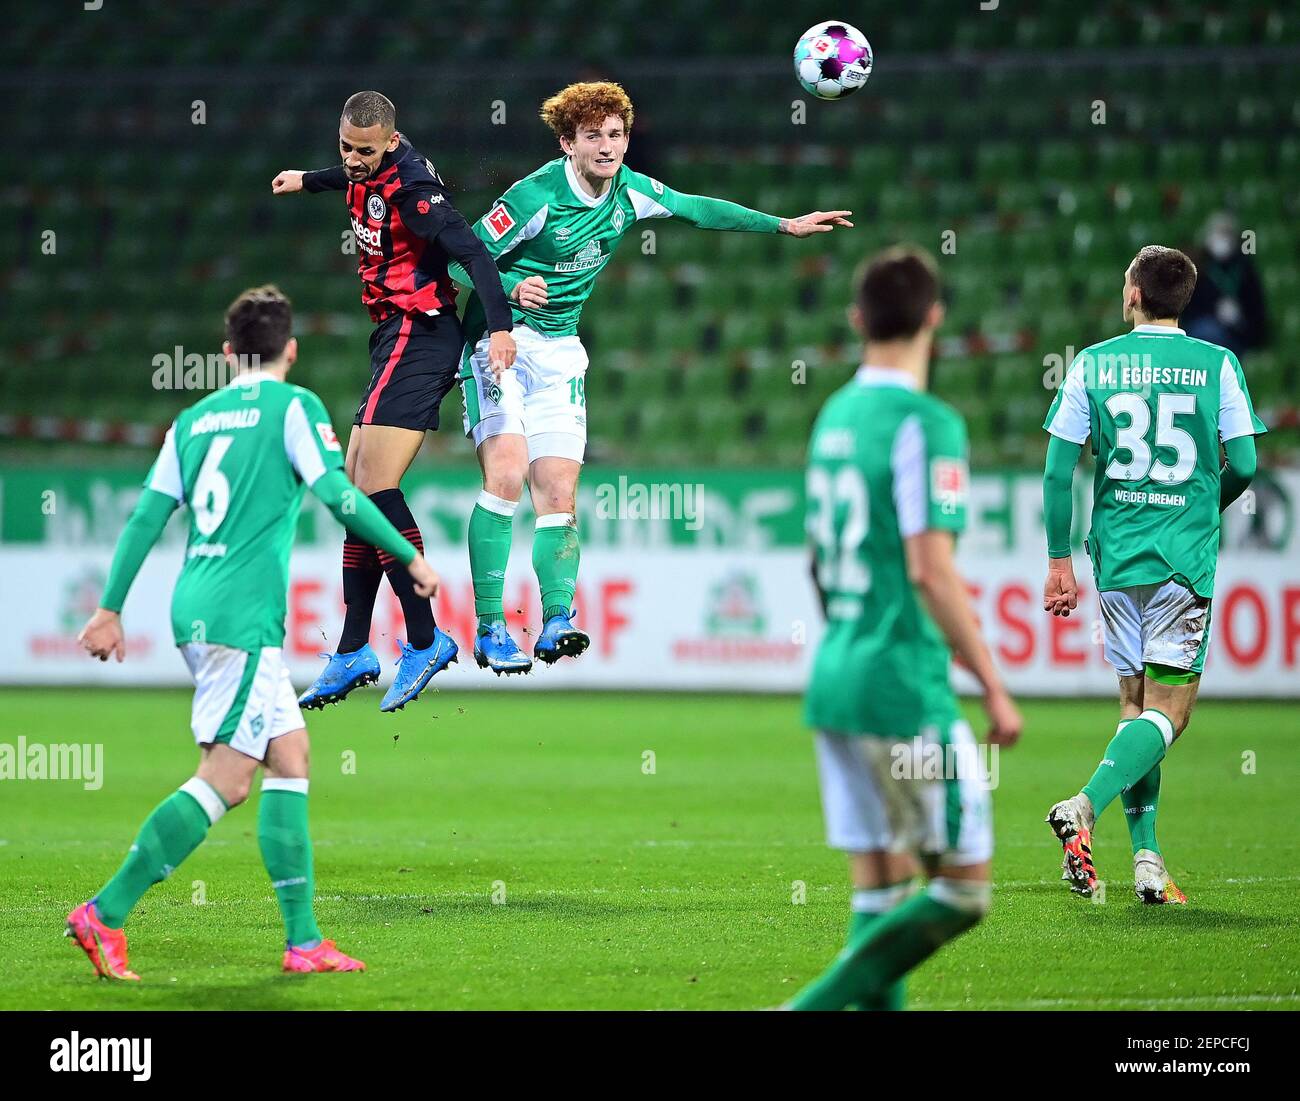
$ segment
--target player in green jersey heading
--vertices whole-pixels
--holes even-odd
[[[362,971],[365,966],[322,938],[313,913],[314,877],[307,811],[309,738],[282,657],[289,559],[304,489],[309,488],[349,530],[404,563],[422,596],[434,596],[439,580],[426,561],[343,472],[343,453],[319,397],[284,380],[297,355],[289,301],[272,285],[243,293],[227,311],[225,352],[236,373],[230,384],[181,413],[171,427],[115,552],[101,605],[78,637],[93,657],[124,659],[126,647],[120,612],[137,572],[176,507],[184,502],[190,511],[186,554],[170,607],[174,638],[195,682],[191,727],[202,754],[196,774],[152,811],[118,871],[93,898],[70,913],[67,928],[102,977],[132,980],[122,925],[148,887],[166,878],[201,842],[227,810],[246,800],[256,768],[264,768],[257,836],[286,927],[285,971]]]
[[[483,307],[477,294],[470,295],[464,318],[466,342],[461,371],[466,434],[473,438],[483,472],[483,490],[469,522],[469,548],[478,625],[475,653],[479,664],[501,673],[527,672],[532,662],[506,633],[502,603],[514,515],[526,480],[537,516],[532,559],[540,584],[543,625],[533,654],[545,663],[582,653],[590,640],[571,621],[580,552],[575,512],[577,486],[587,439],[585,379],[589,359],[576,332],[580,314],[596,280],[624,236],[639,219],[677,217],[702,228],[808,236],[850,224],[847,211],[818,212],[787,220],[714,198],[680,193],[624,165],[633,121],[633,105],[619,84],[599,82],[571,84],[545,102],[540,115],[558,138],[563,154],[511,186],[474,228],[496,260],[514,311],[515,365],[499,373],[491,367]],[[453,264],[448,270],[462,283],[469,278]]]
[[[902,1009],[904,974],[983,918],[991,903],[992,829],[988,769],[949,684],[950,647],[980,683],[990,724],[988,753],[1018,740],[1022,722],[980,634],[967,588],[953,561],[954,542],[965,523],[968,475],[965,425],[956,410],[925,392],[932,340],[943,313],[934,261],[918,250],[895,247],[873,258],[858,276],[852,322],[866,340],[864,362],[852,379],[828,399],[813,428],[807,467],[808,532],[813,546],[814,577],[827,621],[806,694],[805,718],[816,733],[816,752],[829,845],[847,852],[853,889],[848,944],[828,970],[793,998],[788,1009]],[[919,857],[929,883],[923,890],[915,886]]]
[[[1085,441],[1096,458],[1091,531],[1086,543],[1101,604],[1105,657],[1119,673],[1121,721],[1097,770],[1079,794],[1052,807],[1047,820],[1064,847],[1064,873],[1075,891],[1090,896],[1099,882],[1091,853],[1091,834],[1097,815],[1121,796],[1134,852],[1135,892],[1145,904],[1187,901],[1168,874],[1154,833],[1163,757],[1188,724],[1205,659],[1220,535],[1220,515],[1248,486],[1256,471],[1255,436],[1267,430],[1254,413],[1241,366],[1231,350],[1187,336],[1177,325],[1198,278],[1191,260],[1178,250],[1153,245],[1142,248],[1125,272],[1122,315],[1133,331],[1086,349],[1073,361],[1043,425],[1050,434],[1044,481],[1044,511],[1048,543],[1048,573],[1044,594],[1044,610],[1066,617],[1077,607],[1078,589],[1071,560],[1072,478]]]

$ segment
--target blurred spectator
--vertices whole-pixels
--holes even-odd
[[[1252,256],[1243,251],[1240,231],[1235,219],[1227,213],[1216,213],[1207,222],[1200,247],[1192,253],[1199,276],[1192,298],[1182,317],[1182,326],[1189,335],[1227,347],[1239,356],[1267,342],[1267,318],[1262,286]]]

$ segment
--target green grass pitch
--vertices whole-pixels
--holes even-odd
[[[103,742],[104,784],[93,792],[72,781],[0,781],[0,941],[8,948],[0,1008],[304,1009],[309,1008],[757,1008],[779,1003],[824,966],[841,947],[849,897],[843,859],[824,847],[811,745],[793,698],[611,694],[462,693],[452,683],[395,717],[380,716],[374,690],[310,718],[313,742],[312,813],[320,923],[326,934],[369,962],[365,975],[288,976],[280,973],[281,925],[255,844],[256,799],[230,813],[177,874],[148,893],[127,927],[140,985],[96,982],[85,958],[60,936],[64,915],[114,871],[148,809],[189,775],[196,755],[189,736],[187,692],[12,689],[0,692],[1,742]],[[1189,908],[1144,908],[1132,897],[1127,833],[1116,807],[1102,818],[1095,849],[1100,872],[1111,883],[1104,905],[1071,896],[1059,880],[1059,850],[1042,821],[1048,806],[1085,782],[1113,730],[1113,703],[1028,702],[1023,744],[1001,755],[994,912],[983,925],[925,964],[910,980],[910,1006],[917,1009],[1300,1008],[1300,858],[1295,827],[1296,705],[1205,701],[1166,764],[1159,835],[1171,870],[1191,899]]]

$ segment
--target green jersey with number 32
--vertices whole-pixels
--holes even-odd
[[[949,681],[950,651],[909,578],[904,540],[931,529],[959,533],[965,525],[968,480],[966,428],[960,416],[947,404],[915,388],[904,372],[865,366],[826,402],[813,428],[807,468],[807,530],[813,547],[816,575],[826,603],[826,632],[816,655],[805,704],[806,721],[814,728],[840,734],[912,737],[928,726],[946,727],[960,714]]]
[[[261,373],[249,373],[198,402],[176,417],[145,485],[189,505],[189,530],[184,564],[174,591],[171,611],[175,643],[206,642],[250,651],[283,643],[289,560],[304,490],[324,474],[343,465],[343,453],[320,399],[313,392]]]
[[[1219,546],[1220,441],[1267,431],[1255,414],[1237,356],[1225,348],[1187,336],[1180,328],[1164,325],[1139,325],[1131,332],[1087,348],[1076,357],[1047,415],[1043,428],[1061,439],[1080,444],[1089,440],[1096,461],[1092,523],[1088,546],[1099,591],[1177,580],[1202,597],[1212,597]]]

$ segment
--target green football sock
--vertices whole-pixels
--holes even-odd
[[[1155,829],[1160,787],[1161,770],[1158,764],[1136,783],[1121,795],[1134,854],[1144,848],[1159,854],[1160,850],[1157,842]]]
[[[879,1004],[895,982],[953,938],[977,924],[988,907],[992,892],[988,884],[936,878],[926,890],[901,903],[856,934],[831,967],[794,997],[788,1007],[793,1010],[841,1010],[852,1004],[865,1005]]]
[[[111,928],[121,928],[135,905],[150,887],[168,877],[205,838],[209,828],[226,812],[225,803],[212,787],[198,778],[192,778],[154,808],[143,824],[127,856],[119,869],[94,898],[95,908],[100,919]]]
[[[543,623],[554,615],[568,615],[572,609],[580,558],[580,546],[575,516],[571,514],[546,514],[537,517],[533,546],[533,566],[538,578],[541,596]]]
[[[258,820],[258,839],[263,861],[277,896],[289,944],[300,947],[313,947],[320,942],[321,936],[313,911],[314,885],[312,849],[308,828],[308,779],[267,779],[263,781]]]
[[[519,503],[505,500],[482,490],[471,514],[468,530],[469,555],[475,600],[475,608],[480,627],[504,620],[503,601],[505,575],[511,548],[513,519]]]
[[[915,893],[916,885],[913,880],[883,888],[854,890],[847,942],[852,943],[854,938],[862,934],[893,908]],[[888,987],[883,997],[869,1003],[857,1002],[857,1008],[866,1011],[901,1011],[905,1006],[905,982],[900,978]]]
[[[1126,788],[1133,786],[1159,764],[1173,740],[1173,726],[1167,716],[1153,709],[1146,709],[1139,717],[1124,724],[1109,743],[1103,760],[1082,792],[1090,800],[1096,818]]]

